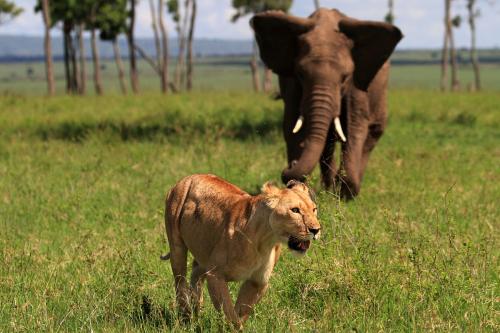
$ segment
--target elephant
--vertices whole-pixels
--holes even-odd
[[[294,17],[279,11],[269,11],[257,14],[251,19],[250,24],[254,31],[262,62],[279,77],[280,93],[284,102],[283,131],[287,149],[288,167],[283,170],[282,179],[285,184],[292,179],[304,182],[316,165],[320,163],[321,181],[325,188],[336,188],[344,199],[351,199],[358,195],[370,153],[384,132],[387,120],[386,97],[390,65],[388,59],[403,36],[398,28],[388,23],[358,20],[349,17],[335,9],[320,8],[307,18]],[[335,146],[340,140],[342,155],[340,166],[336,168],[334,154]]]

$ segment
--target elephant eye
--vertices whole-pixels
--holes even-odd
[[[290,210],[294,213],[300,213],[300,209],[296,207],[295,207]]]

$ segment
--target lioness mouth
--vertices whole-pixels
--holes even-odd
[[[306,241],[300,240],[298,239],[293,236],[290,236],[288,242],[288,247],[292,250],[297,251],[303,253],[305,253],[308,249],[310,245],[310,240],[304,240]]]

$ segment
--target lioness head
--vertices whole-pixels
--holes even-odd
[[[308,249],[310,245],[311,239],[318,239],[320,235],[320,225],[317,218],[317,207],[314,199],[314,195],[307,185],[297,181],[291,180],[285,189],[281,189],[269,183],[264,184],[262,191],[266,199],[266,203],[272,210],[270,217],[270,224],[271,228],[280,241],[287,244],[290,249],[300,254],[304,254]]]

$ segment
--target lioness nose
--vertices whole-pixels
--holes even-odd
[[[320,228],[308,228],[309,232],[313,234],[314,235],[318,234],[318,233],[320,230]]]

